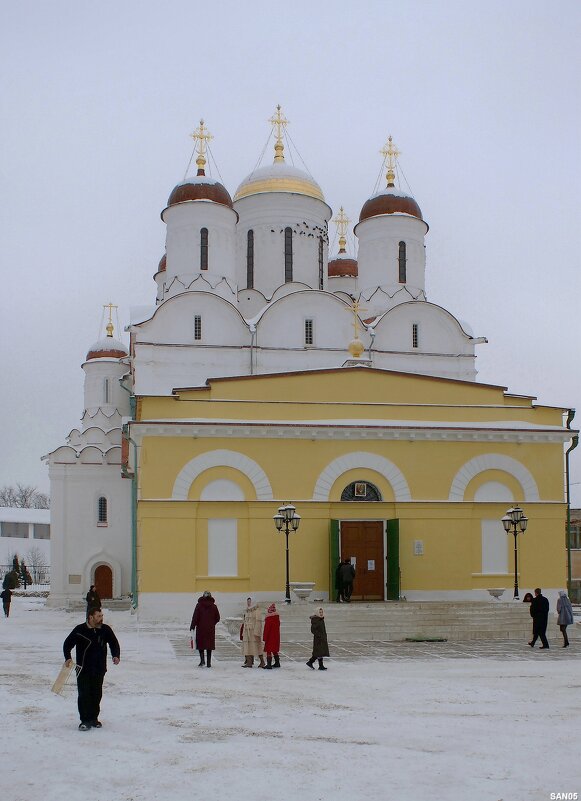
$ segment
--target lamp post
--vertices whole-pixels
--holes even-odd
[[[301,517],[296,512],[295,506],[290,503],[280,507],[277,514],[273,517],[277,531],[284,531],[286,538],[286,584],[285,603],[291,604],[290,591],[289,553],[289,531],[296,532],[299,526]]]
[[[518,579],[518,564],[517,537],[519,533],[524,533],[527,527],[528,519],[521,508],[517,505],[508,509],[505,515],[502,519],[503,526],[507,534],[512,532],[514,536],[514,599],[519,600]]]

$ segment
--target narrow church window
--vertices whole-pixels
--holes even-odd
[[[208,270],[208,228],[202,228],[200,232],[200,270]]]
[[[102,526],[106,526],[108,523],[108,506],[107,497],[101,496],[98,500],[98,525]]]
[[[399,245],[399,253],[398,257],[399,267],[399,283],[406,283],[407,279],[406,270],[406,264],[407,260],[406,255],[406,243],[400,240]]]
[[[290,227],[286,227],[284,232],[285,236],[284,245],[285,269],[285,283],[292,282],[293,280],[293,253],[292,234],[292,230]]]
[[[412,348],[419,348],[419,324],[413,322],[412,327]]]
[[[110,379],[106,378],[104,380],[104,390],[103,395],[104,401],[103,399],[104,404],[109,404],[111,401],[111,394]]]
[[[314,336],[313,319],[305,319],[305,324],[304,339],[305,345],[313,345],[314,341]]]
[[[201,315],[194,315],[194,340],[202,340],[202,320]]]
[[[319,278],[319,289],[322,290],[323,288],[324,268],[323,261],[323,241],[322,237],[319,237],[318,244],[318,256]]]
[[[249,230],[247,234],[247,288],[253,288],[254,284],[254,234],[253,230]]]

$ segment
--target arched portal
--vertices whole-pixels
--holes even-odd
[[[97,593],[101,599],[111,599],[113,596],[113,576],[112,569],[107,565],[101,564],[95,568],[94,582],[95,588]]]

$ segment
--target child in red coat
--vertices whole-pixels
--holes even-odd
[[[264,650],[267,655],[267,660],[266,669],[279,668],[280,666],[279,656],[280,644],[280,618],[277,612],[275,604],[273,602],[268,608],[265,618],[263,634]]]

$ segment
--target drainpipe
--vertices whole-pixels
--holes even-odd
[[[251,334],[250,355],[250,374],[253,375],[254,373],[254,347],[256,331],[256,325],[250,323],[249,328]]]
[[[123,477],[131,479],[131,551],[132,565],[131,584],[132,606],[133,610],[137,610],[138,602],[137,571],[137,497],[138,475],[138,468],[137,445],[129,435],[129,424],[123,424],[122,435],[128,442],[132,444],[134,449],[134,468],[133,473],[129,473],[123,464],[121,470]],[[122,388],[130,394],[130,419],[135,421],[136,401],[135,395],[125,386],[123,382],[126,376],[119,379],[119,383]]]
[[[565,456],[566,486],[567,518],[566,536],[567,558],[567,588],[568,596],[571,597],[572,571],[571,555],[570,506],[570,485],[569,456],[570,452],[577,447],[579,440],[579,435],[575,434],[572,438],[570,447],[566,451]],[[570,430],[571,423],[575,415],[575,409],[569,409],[566,426]]]
[[[373,360],[372,351],[376,334],[375,330],[371,326],[367,327],[367,331],[370,337],[370,344],[368,350],[369,358],[373,367]]]

